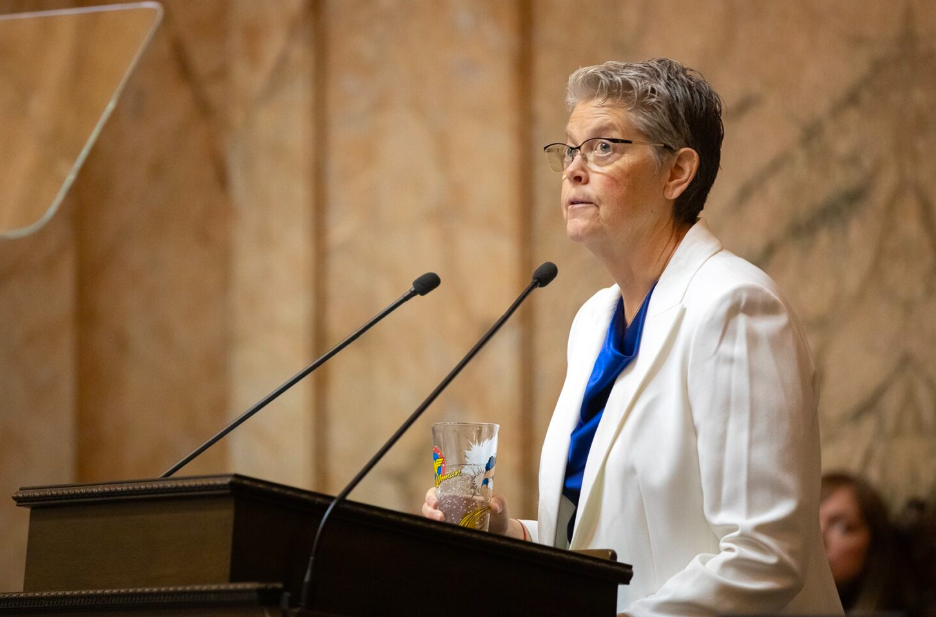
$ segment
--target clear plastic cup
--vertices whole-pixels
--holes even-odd
[[[435,485],[438,491],[439,507],[445,517],[445,521],[466,527],[487,531],[489,523],[491,498],[493,494],[493,483],[499,425],[488,423],[463,423],[445,422],[432,425],[433,458]]]

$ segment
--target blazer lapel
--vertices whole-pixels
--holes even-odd
[[[604,470],[609,452],[641,394],[651,380],[654,368],[668,357],[668,344],[685,310],[682,303],[685,292],[692,277],[705,261],[722,249],[721,243],[712,235],[704,221],[700,220],[689,231],[670,261],[652,294],[637,356],[634,362],[618,377],[605,409],[589,453],[584,474],[571,547],[577,549],[582,541],[577,531],[584,522],[592,520],[600,510],[600,490],[593,491],[600,473]]]
[[[541,461],[539,494],[538,525],[539,543],[553,545],[556,529],[556,522],[563,486],[571,434],[578,421],[585,390],[595,362],[605,338],[620,293],[616,285],[608,295],[607,306],[602,306],[591,316],[585,316],[588,321],[573,334],[577,337],[574,353],[569,359],[568,376],[557,403],[545,439]]]

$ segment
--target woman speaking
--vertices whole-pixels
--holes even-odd
[[[830,615],[843,613],[825,556],[818,518],[820,463],[815,374],[804,333],[775,283],[760,270],[726,250],[699,216],[718,171],[723,133],[720,98],[699,75],[669,59],[636,63],[611,62],[577,70],[568,80],[567,103],[571,112],[564,140],[544,147],[549,168],[562,175],[561,206],[569,238],[588,247],[617,284],[598,292],[577,312],[569,335],[567,375],[543,445],[539,478],[539,507],[537,521],[510,520],[504,500],[494,497],[490,530],[563,548],[610,548],[635,568],[631,585],[619,587],[618,610],[635,617],[766,613]],[[442,519],[432,488],[422,509],[426,517]]]

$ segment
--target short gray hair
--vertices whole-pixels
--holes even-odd
[[[693,181],[677,200],[674,209],[675,218],[694,224],[702,209],[719,169],[721,144],[723,140],[722,100],[698,72],[671,59],[658,58],[643,62],[627,63],[611,61],[598,65],[579,68],[569,77],[566,100],[570,112],[579,102],[592,101],[622,105],[629,111],[633,124],[648,140],[665,144],[677,150],[688,146],[700,155],[700,167]],[[666,156],[663,150],[657,150],[658,161],[662,163]]]

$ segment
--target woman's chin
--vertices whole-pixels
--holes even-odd
[[[567,221],[567,238],[575,242],[586,244],[593,234],[589,225],[583,223],[583,221],[573,220]]]

